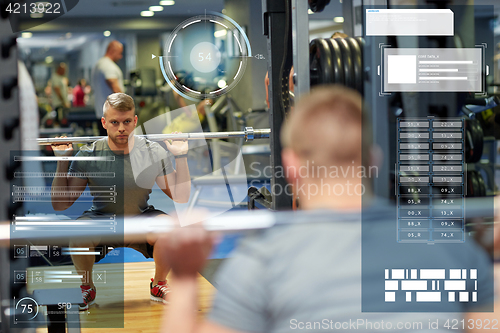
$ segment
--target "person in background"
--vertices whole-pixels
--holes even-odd
[[[346,38],[350,37],[346,34],[341,32],[335,32],[334,35],[333,33],[331,37],[332,39],[337,38]]]
[[[44,93],[46,98],[47,98],[48,104],[52,105],[52,83],[50,79],[49,79],[44,89]]]
[[[73,106],[76,107],[81,107],[85,106],[85,95],[86,80],[82,78],[78,81],[77,85],[73,88]]]
[[[64,118],[66,111],[70,106],[70,103],[68,99],[68,89],[67,80],[65,76],[66,72],[66,63],[61,62],[56,69],[51,78],[52,86],[52,104],[53,108],[58,114],[59,122]]]
[[[92,71],[91,80],[94,91],[96,117],[99,119],[102,118],[103,112],[103,106],[108,96],[114,93],[121,93],[125,92],[123,81],[123,74],[117,63],[123,56],[123,44],[115,40],[114,40],[109,43],[105,56],[98,60]]]

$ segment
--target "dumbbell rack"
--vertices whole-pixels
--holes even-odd
[[[464,119],[454,119],[438,120],[431,117],[415,119],[398,119],[398,148],[396,177],[398,204],[398,211],[397,242],[422,242],[426,243],[445,242],[463,242],[465,238],[465,203],[464,199],[466,191],[465,184]]]

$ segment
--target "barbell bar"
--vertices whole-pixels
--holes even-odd
[[[269,138],[272,129],[253,129],[253,127],[245,127],[245,131],[217,132],[184,133],[176,134],[160,134],[138,135],[140,137],[153,141],[178,140],[193,140],[216,139],[245,138],[246,141],[252,141],[255,139],[262,139]],[[106,136],[88,136],[84,137],[53,138],[37,138],[36,140],[39,145],[47,145],[67,143],[83,143],[92,142],[101,139],[106,138]]]
[[[71,226],[72,222],[64,219],[59,220],[52,216],[35,216],[31,217],[19,217],[10,222],[0,222],[0,247],[9,245],[11,241],[30,239],[34,241],[64,241],[77,236],[79,240],[90,239],[100,236],[102,241],[136,241],[145,240],[148,234],[169,232],[175,228],[177,223],[175,218],[168,216],[161,218],[130,217],[123,220],[123,233],[110,231],[104,232],[102,228],[93,228],[76,225]],[[225,233],[240,232],[267,229],[278,226],[298,224],[313,224],[317,221],[336,221],[349,222],[346,216],[337,216],[329,212],[304,212],[297,215],[295,211],[272,212],[268,210],[254,210],[247,211],[228,212],[220,215],[206,218],[202,223],[205,229]],[[493,218],[494,208],[493,198],[465,198],[466,218]],[[371,223],[392,217],[385,209],[375,210],[363,216],[363,223]],[[59,227],[54,230],[54,223],[59,223],[70,230],[63,230]],[[349,218],[354,222],[360,219],[360,215],[353,214]],[[79,223],[87,222],[93,224],[92,220],[78,220]],[[43,227],[45,222],[47,226],[53,224],[51,229]],[[13,227],[15,232],[11,232]]]

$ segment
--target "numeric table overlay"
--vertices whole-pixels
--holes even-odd
[[[424,118],[398,119],[397,144],[396,188],[398,204],[397,242],[464,242],[465,233],[464,208],[465,187],[464,133],[464,119],[448,119],[444,121],[430,117]]]

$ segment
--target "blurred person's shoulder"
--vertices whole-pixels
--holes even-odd
[[[238,250],[263,259],[270,258],[275,256],[284,255],[300,250],[325,247],[331,247],[332,243],[339,245],[354,242],[359,242],[361,233],[361,212],[346,212],[324,209],[325,210],[282,212],[270,213],[275,222],[273,227],[250,232],[246,236],[242,241]]]

